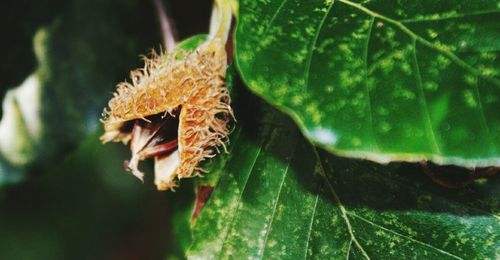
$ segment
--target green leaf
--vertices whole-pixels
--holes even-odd
[[[179,43],[178,44],[176,47],[187,51],[192,51],[194,50],[201,44],[205,41],[207,40],[208,36],[205,34],[201,34],[199,35],[195,35],[188,38]]]
[[[252,118],[238,113],[239,127],[231,137],[233,143],[230,154],[223,158],[218,169],[212,169],[210,174],[220,174],[220,178],[210,198],[193,226],[193,243],[186,255],[190,258],[227,259],[303,259],[307,258],[322,259],[368,258],[377,259],[494,259],[499,257],[500,237],[500,190],[499,179],[458,190],[448,190],[438,186],[429,179],[418,165],[408,164],[392,164],[384,166],[369,162],[336,157],[313,146],[302,137],[293,122],[285,115],[264,106],[255,106],[256,101],[250,98],[242,112],[252,111],[251,115],[259,115],[259,119],[252,122]]]
[[[309,140],[339,155],[383,162],[398,160],[413,161],[430,160],[439,164],[454,164],[467,167],[500,165],[500,69],[498,56],[500,49],[500,7],[496,1],[480,0],[441,0],[426,4],[416,0],[392,1],[316,0],[312,1],[282,0],[261,1],[241,0],[239,18],[235,39],[236,59],[243,78],[250,89],[293,117]]]

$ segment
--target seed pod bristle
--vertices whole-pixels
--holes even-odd
[[[198,175],[202,172],[199,167],[200,162],[216,155],[221,145],[225,151],[228,133],[227,123],[233,115],[230,105],[230,96],[225,84],[224,78],[227,65],[224,44],[217,38],[203,44],[193,52],[178,51],[157,53],[153,51],[149,57],[144,57],[144,67],[131,71],[131,81],[118,84],[116,92],[104,112],[105,116],[102,120],[106,132],[101,138],[102,142],[115,141],[130,142],[133,154],[132,159],[128,166],[130,171],[141,179],[143,173],[137,169],[139,161],[151,157],[155,157],[155,182],[159,190],[171,189],[176,186],[176,179],[191,177]],[[166,147],[163,139],[167,139],[163,134],[171,125],[165,126],[172,117],[178,120],[177,134],[168,132],[177,138],[177,150],[160,153],[172,147]],[[139,130],[143,128],[155,129],[150,131]],[[138,137],[142,134],[149,137]]]

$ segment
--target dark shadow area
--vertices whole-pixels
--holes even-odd
[[[182,40],[186,38],[200,33],[204,34],[208,33],[212,2],[207,0],[200,1],[198,0],[168,1],[164,0],[168,15],[173,22],[173,27],[178,28],[176,31],[176,36],[178,40]]]
[[[170,229],[170,209],[167,194],[158,192],[152,187],[143,185],[131,175],[125,172],[121,159],[129,155],[127,151],[118,145],[111,145],[103,148],[96,137],[87,140],[75,153],[51,168],[49,173],[12,187],[3,189],[1,193],[0,212],[0,258],[5,259],[163,259],[171,244]]]
[[[172,225],[172,219],[192,213],[193,185],[187,181],[176,193],[168,192],[158,192],[153,183],[152,169],[146,164],[143,168],[147,173],[144,185],[124,169],[123,160],[131,155],[127,148],[119,144],[102,145],[95,135],[86,140],[76,152],[50,169],[49,173],[31,179],[21,184],[0,190],[0,259],[164,259],[169,255],[183,256],[183,252],[180,243],[186,243],[181,235],[189,236],[189,232],[184,232],[183,227]]]
[[[359,208],[367,207],[382,211],[389,210],[422,211],[440,213],[447,213],[461,216],[472,215],[492,215],[499,211],[498,205],[499,191],[499,178],[495,177],[479,182],[473,182],[463,188],[451,189],[437,183],[424,172],[424,168],[419,163],[394,163],[383,165],[367,161],[337,157],[325,151],[320,151],[321,156],[327,171],[328,176],[343,203],[350,207]],[[444,172],[448,167],[439,167]]]
[[[2,35],[0,43],[0,48],[2,51],[2,61],[0,65],[0,100],[3,100],[6,91],[11,88],[21,84],[26,77],[35,70],[37,64],[33,49],[33,36],[39,27],[48,25],[55,16],[67,8],[67,1],[59,0],[40,1],[22,0],[5,0],[0,3],[0,18],[2,22],[0,24],[0,31]],[[0,106],[0,118],[2,114],[2,109]]]
[[[47,28],[49,36],[44,43],[47,57],[42,63],[44,67],[42,101],[43,125],[48,129],[42,147],[44,156],[28,169],[25,182],[0,187],[0,259],[164,259],[170,256],[182,258],[183,249],[190,240],[188,224],[173,227],[172,222],[192,213],[193,185],[188,180],[175,192],[158,192],[153,184],[151,165],[145,164],[142,168],[147,173],[144,185],[124,169],[123,161],[130,157],[130,150],[121,144],[102,145],[99,140],[101,126],[98,120],[117,83],[128,78],[130,71],[144,65],[139,56],[154,48],[158,50],[161,44],[160,30],[152,1],[123,0],[101,1],[94,0],[50,1],[6,1],[0,4],[1,31],[3,36],[0,46],[4,50],[3,61],[0,67],[0,96],[2,100],[7,88],[16,86],[39,67],[33,52],[33,36],[41,27]],[[196,34],[208,32],[211,1],[168,1],[167,9],[172,16],[180,39]]]

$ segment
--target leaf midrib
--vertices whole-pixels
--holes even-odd
[[[499,87],[500,87],[500,80],[492,77],[484,76],[481,72],[464,61],[454,54],[454,53],[434,44],[422,37],[417,34],[410,29],[401,22],[381,14],[370,9],[360,4],[352,2],[348,0],[336,0],[354,8],[369,15],[370,16],[378,18],[392,24],[408,35],[411,38],[416,40],[422,44],[441,53],[460,67],[465,70],[472,74],[481,78]]]

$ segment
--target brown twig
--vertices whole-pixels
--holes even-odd
[[[431,178],[431,180],[440,185],[447,188],[456,189],[465,187],[470,184],[479,179],[486,179],[491,178],[497,175],[499,171],[498,167],[477,168],[473,169],[466,169],[450,165],[446,166],[440,166],[429,163],[425,161],[420,162],[420,164],[423,168],[424,172]]]
[[[175,37],[174,36],[174,32],[166,12],[165,7],[162,1],[163,0],[153,0],[156,8],[159,21],[161,29],[164,47],[166,48],[166,51],[170,51],[175,47],[176,43]]]

